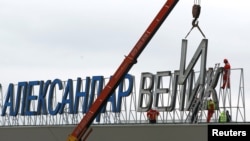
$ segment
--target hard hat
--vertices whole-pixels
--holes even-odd
[[[226,59],[224,59],[224,63],[228,63],[228,60]]]

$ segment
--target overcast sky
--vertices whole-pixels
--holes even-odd
[[[0,61],[0,82],[3,86],[3,92],[5,93],[9,83],[17,83],[21,81],[45,80],[58,78],[64,80],[97,75],[103,75],[108,77],[113,74],[124,58],[130,51],[166,1],[164,0],[72,0],[0,0],[0,46],[1,50]],[[201,0],[201,12],[199,20],[199,25],[208,40],[207,67],[214,67],[214,63],[220,63],[223,67],[223,59],[227,57],[233,68],[244,68],[246,102],[250,100],[248,93],[250,90],[250,83],[249,79],[250,67],[249,63],[250,57],[250,35],[249,0]],[[181,48],[181,42],[191,28],[192,16],[192,7],[195,0],[180,0],[169,16],[138,59],[138,63],[129,71],[136,76],[139,81],[141,72],[148,72],[155,73],[159,71],[173,71],[179,69]],[[203,38],[197,29],[194,29],[187,38],[189,43],[188,56],[192,56],[194,52]],[[248,114],[250,111],[250,106],[248,103],[247,108]]]

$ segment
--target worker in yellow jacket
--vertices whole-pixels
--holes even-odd
[[[209,123],[214,113],[215,107],[214,101],[211,99],[209,99],[208,104],[208,110],[207,119],[207,123]]]
[[[222,123],[226,123],[227,121],[227,116],[225,112],[223,111],[222,111],[219,117],[219,122]]]

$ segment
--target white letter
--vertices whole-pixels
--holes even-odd
[[[214,135],[218,136],[218,129],[212,129],[212,136],[216,136]]]

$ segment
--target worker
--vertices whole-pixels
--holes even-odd
[[[227,117],[225,112],[223,111],[222,111],[219,117],[219,122],[222,123],[226,123],[227,121]]]
[[[157,117],[159,116],[159,112],[154,108],[151,108],[147,113],[147,117],[149,121],[149,123],[156,123]]]
[[[221,87],[223,90],[226,86],[226,88],[230,88],[230,72],[231,66],[228,60],[229,59],[224,59],[223,75],[223,85]]]
[[[230,116],[228,109],[226,112],[226,120],[227,122],[231,122],[231,114]]]
[[[214,101],[210,98],[208,102],[208,110],[207,119],[207,123],[209,123],[214,113],[215,107]]]

